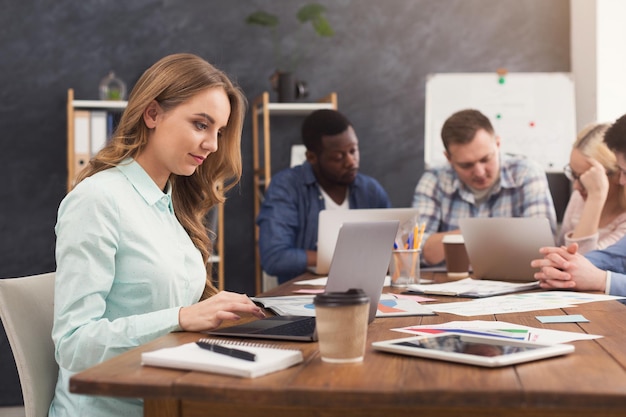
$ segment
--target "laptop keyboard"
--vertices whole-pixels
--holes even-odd
[[[304,336],[312,334],[315,330],[315,317],[311,317],[306,319],[288,323],[278,326],[256,332],[256,334],[270,334],[277,335],[300,336]]]

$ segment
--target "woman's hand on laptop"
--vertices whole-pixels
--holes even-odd
[[[185,307],[180,308],[179,313],[179,325],[182,330],[191,331],[196,331],[211,330],[220,326],[224,320],[237,320],[241,318],[239,313],[250,314],[259,318],[266,317],[262,309],[252,302],[245,294],[240,294],[226,291],[222,291],[217,294],[195,304]]]
[[[578,252],[578,245],[575,243],[567,247],[563,246],[559,247],[542,247],[539,252],[545,256],[541,259],[536,259],[531,262],[531,266],[541,269],[534,274],[535,279],[539,280],[541,288],[550,289],[573,289],[581,291],[605,291],[606,281],[606,271],[601,270],[596,267],[586,258]]]

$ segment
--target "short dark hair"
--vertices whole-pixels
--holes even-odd
[[[336,135],[345,132],[352,124],[343,114],[338,111],[329,109],[321,109],[313,112],[307,116],[302,125],[301,132],[303,143],[308,151],[317,153],[322,150],[321,141],[322,136],[329,135]]]
[[[483,129],[490,134],[495,133],[491,123],[487,117],[479,111],[474,109],[465,109],[452,114],[445,122],[441,131],[441,135],[445,150],[449,152],[449,145],[456,144],[466,144],[471,142],[478,130]]]
[[[604,140],[608,147],[614,152],[618,152],[626,155],[626,115],[623,115],[614,122],[606,131],[604,135]]]

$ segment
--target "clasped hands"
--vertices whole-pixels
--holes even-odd
[[[566,247],[565,246],[557,247],[544,247],[540,249],[540,253],[544,256],[542,259],[536,259],[531,262],[531,266],[541,269],[533,275],[540,283],[540,287],[546,289],[574,289],[580,291],[599,291],[604,292],[606,287],[606,272],[596,267],[586,258],[582,254],[578,253],[578,245],[574,243]]]

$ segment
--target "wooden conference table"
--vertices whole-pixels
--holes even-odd
[[[530,326],[603,335],[600,339],[573,342],[576,350],[570,355],[496,369],[491,369],[378,352],[371,349],[370,342],[407,336],[389,329],[418,324],[433,324],[465,318],[447,313],[435,316],[379,318],[369,325],[365,360],[360,364],[329,364],[321,361],[317,343],[275,342],[302,349],[304,362],[289,369],[253,379],[245,379],[221,375],[141,366],[139,353],[165,347],[169,347],[197,340],[202,334],[183,332],[170,334],[75,375],[71,380],[70,390],[75,393],[109,396],[140,397],[145,399],[144,416],[179,416],[280,417],[339,416],[343,417],[424,416],[448,417],[455,416],[626,416],[626,306],[616,301],[606,301],[583,304],[577,307],[500,315],[473,316],[468,320],[500,320]],[[562,314],[583,314],[591,322],[542,325],[534,316]],[[293,280],[263,295],[290,294],[294,287]],[[441,301],[459,302],[458,298],[440,297]],[[434,274],[438,282],[443,274]]]

